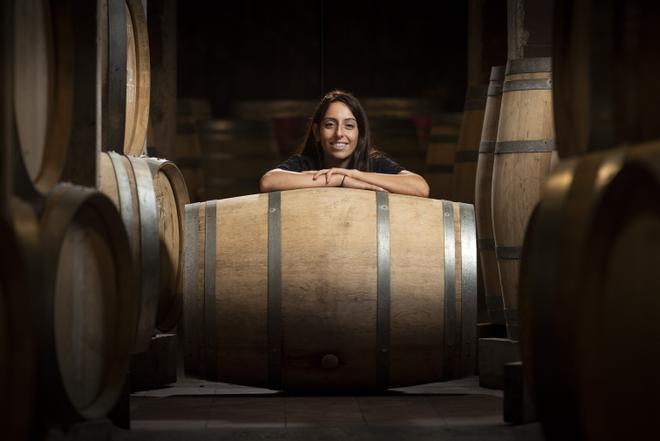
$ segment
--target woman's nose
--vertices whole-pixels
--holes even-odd
[[[337,138],[341,138],[341,137],[343,134],[343,129],[341,125],[337,125],[336,131],[335,134]]]

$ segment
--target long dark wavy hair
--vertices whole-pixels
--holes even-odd
[[[342,102],[348,107],[355,117],[357,124],[359,133],[356,148],[351,157],[348,168],[357,169],[363,171],[371,171],[372,168],[370,158],[378,152],[371,144],[370,130],[368,120],[365,111],[357,98],[351,94],[347,92],[339,90],[334,90],[327,93],[320,102],[315,111],[309,125],[304,142],[299,148],[297,153],[304,155],[310,158],[315,162],[315,166],[319,169],[325,168],[323,147],[320,142],[316,138],[314,134],[314,128],[319,127],[331,103],[336,102]]]

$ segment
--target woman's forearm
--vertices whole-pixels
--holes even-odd
[[[391,193],[403,194],[412,196],[429,197],[429,186],[423,177],[414,173],[408,171],[404,171],[398,174],[391,174],[368,172],[353,170],[351,176],[354,178],[370,184],[378,186]],[[334,179],[334,173],[331,178]]]
[[[333,175],[328,183],[325,179],[320,179],[314,180],[313,177],[316,171],[296,172],[288,171],[280,169],[273,169],[264,174],[260,181],[260,191],[264,192],[281,191],[294,189],[318,187],[337,187],[341,186],[343,175]]]

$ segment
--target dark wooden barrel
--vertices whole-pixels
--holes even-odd
[[[174,160],[183,175],[192,202],[205,201],[204,180],[204,175],[202,166],[200,138],[198,123],[203,120],[211,119],[211,110],[208,100],[193,98],[186,98],[177,100],[177,132],[174,147]]]
[[[415,173],[422,174],[425,169],[425,160],[423,148],[418,135],[417,127],[413,118],[391,118],[375,117],[369,119],[369,123],[371,134],[371,140],[378,150],[380,150],[389,156],[406,169]]]
[[[660,128],[656,116],[660,108],[657,99],[660,94],[660,86],[656,73],[660,68],[660,48],[656,43],[660,38],[660,8],[655,1],[635,0],[625,2],[585,0],[556,0],[554,14],[553,69],[555,116],[559,155],[563,158],[588,151],[610,149],[624,142],[642,142],[660,137]]]
[[[308,189],[252,195],[186,206],[184,298],[184,357],[187,374],[233,383],[279,389],[318,390],[379,389],[430,382],[474,374],[476,351],[476,238],[473,207],[466,204],[350,189]]]
[[[504,80],[505,66],[496,66],[491,69],[490,81],[486,103],[476,174],[475,195],[475,209],[477,225],[478,243],[484,290],[484,295],[490,322],[505,325],[503,306],[502,290],[496,256],[493,229],[491,197],[492,197],[492,184],[494,157],[502,97],[502,85]]]
[[[141,0],[126,0],[126,30],[127,34],[126,57],[126,101],[125,132],[123,150],[125,154],[138,156],[144,152],[149,120],[150,85],[151,81],[150,72],[150,59],[147,20]]]
[[[495,150],[492,184],[492,214],[497,260],[501,281],[507,327],[510,339],[518,339],[518,283],[520,259],[525,231],[531,212],[540,199],[544,183],[551,169],[555,146],[552,104],[551,58],[529,58],[508,61],[506,70]]]
[[[147,349],[155,329],[158,306],[161,291],[160,272],[161,263],[158,208],[152,173],[146,161],[140,158],[119,155],[113,152],[101,153],[99,162],[100,178],[99,189],[111,199],[121,214],[122,220],[128,234],[132,255],[132,261],[137,269],[136,277],[139,281],[139,320],[135,340],[134,352],[142,352]]]
[[[124,387],[131,350],[133,349],[139,306],[129,242],[119,214],[110,200],[98,191],[60,183],[49,193],[40,221],[39,246],[42,262],[42,289],[34,299],[37,323],[40,334],[39,361],[40,378],[39,395],[40,405],[48,409],[47,414],[57,421],[65,424],[81,418],[96,419],[104,417],[115,404]]]
[[[660,238],[660,144],[656,141],[642,146],[592,153],[562,160],[546,184],[543,198],[535,210],[529,225],[525,241],[520,283],[522,350],[527,377],[531,386],[538,413],[548,440],[643,438],[655,430],[654,421],[658,414],[655,400],[660,384],[654,379],[660,305],[656,294],[660,289],[657,267]]]
[[[204,172],[205,186],[205,194],[208,199],[216,199],[240,196],[259,192],[259,180],[265,172],[275,167],[279,161],[279,155],[270,122],[240,120],[216,119],[200,122],[200,137],[203,161],[202,166]]]
[[[475,185],[477,164],[479,152],[479,148],[487,95],[487,86],[469,86],[466,96],[464,108],[464,114],[456,150],[452,180],[453,194],[453,200],[473,204],[475,200]]]
[[[184,206],[190,202],[185,182],[182,174],[173,162],[161,159],[143,157],[143,159],[148,165],[152,173],[158,212],[158,228],[160,239],[160,292],[156,322],[156,326],[162,331],[171,330],[178,322],[182,314],[183,238]]]
[[[37,401],[36,390],[36,370],[37,366],[36,353],[37,339],[34,330],[35,323],[32,313],[32,302],[39,287],[37,278],[33,276],[33,271],[38,255],[35,251],[37,243],[29,243],[30,239],[34,242],[38,236],[38,227],[35,213],[32,208],[16,202],[10,207],[13,214],[12,219],[5,219],[4,214],[0,219],[0,235],[2,246],[0,250],[0,326],[0,394],[0,422],[5,438],[12,440],[26,441],[31,438],[31,430],[35,405]],[[12,221],[18,225],[12,225]]]
[[[73,112],[74,73],[73,29],[71,5],[67,2],[49,2],[37,0],[14,1],[14,40],[13,85],[15,125],[21,157],[30,180],[39,191],[46,192],[59,181],[66,161],[71,135]]]
[[[431,120],[431,127],[426,154],[426,170],[424,176],[430,188],[430,197],[437,199],[451,199],[453,196],[452,184],[454,167],[455,153],[459,136],[461,123],[463,118],[463,113],[447,113],[434,115]]]

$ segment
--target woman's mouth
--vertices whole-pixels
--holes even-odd
[[[347,148],[348,147],[348,143],[342,142],[336,142],[331,144],[332,148],[336,150],[343,150]]]

